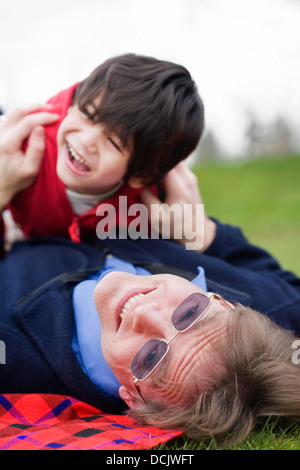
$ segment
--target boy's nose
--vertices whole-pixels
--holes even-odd
[[[81,132],[80,139],[82,144],[86,151],[87,151],[92,154],[97,152],[97,147],[98,137],[96,128],[86,128]]]

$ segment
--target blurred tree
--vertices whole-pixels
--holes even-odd
[[[192,160],[194,165],[200,164],[205,161],[213,161],[222,159],[223,153],[220,145],[213,131],[211,130],[207,130],[201,140],[197,148],[196,149]]]
[[[294,134],[290,126],[284,117],[278,116],[272,123],[262,124],[253,113],[249,112],[247,113],[248,123],[246,127],[246,138],[248,143],[246,151],[246,154],[254,156],[267,155],[280,155],[296,153]]]
[[[276,153],[286,154],[295,153],[293,133],[290,127],[285,119],[279,116],[275,121],[273,125],[271,130],[273,134],[273,138],[271,143],[271,150]]]
[[[247,112],[247,118],[248,122],[246,128],[246,137],[248,144],[247,152],[245,153],[250,153],[251,155],[255,155],[258,153],[259,145],[262,135],[262,128],[256,117],[253,113],[249,112]]]

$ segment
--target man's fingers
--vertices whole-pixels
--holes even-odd
[[[35,104],[21,108],[6,112],[0,123],[0,127],[2,142],[11,149],[18,149],[22,146],[23,141],[27,139],[35,127],[40,126],[46,126],[54,123],[59,119],[59,115],[51,111],[54,107],[50,104]]]
[[[149,189],[145,189],[141,194],[140,197],[144,205],[149,209],[151,208],[151,204],[161,204],[161,202],[159,198],[150,190]]]
[[[45,150],[45,132],[43,126],[38,126],[33,129],[30,135],[28,142],[28,144],[25,155],[24,162],[28,175],[34,176],[37,174],[43,158]]]
[[[164,181],[166,193],[166,201],[176,201],[184,203],[202,203],[197,176],[188,168],[184,162],[181,162],[169,172],[167,176]]]
[[[5,112],[5,120],[9,125],[13,125],[17,123],[21,120],[27,115],[33,113],[39,112],[40,111],[45,110],[50,112],[52,108],[52,104],[42,104],[38,103],[40,104],[32,104],[21,108],[17,108],[13,110]]]
[[[14,129],[14,135],[15,147],[20,146],[25,139],[27,139],[35,127],[40,126],[44,126],[49,125],[55,123],[59,119],[59,115],[54,113],[44,112],[39,113],[31,114],[25,116],[19,121],[15,124]]]

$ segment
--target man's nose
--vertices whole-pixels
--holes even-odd
[[[134,307],[133,316],[133,324],[132,326],[133,330],[139,333],[144,333],[158,337],[164,337],[166,329],[166,322],[162,314],[160,307],[155,303],[149,303],[146,305],[142,305]]]

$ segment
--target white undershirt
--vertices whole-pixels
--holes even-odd
[[[78,193],[66,188],[66,193],[73,210],[76,215],[80,215],[86,212],[91,209],[100,202],[108,198],[114,194],[121,186],[124,183],[121,181],[114,187],[108,191],[104,193],[98,194],[86,194]]]

